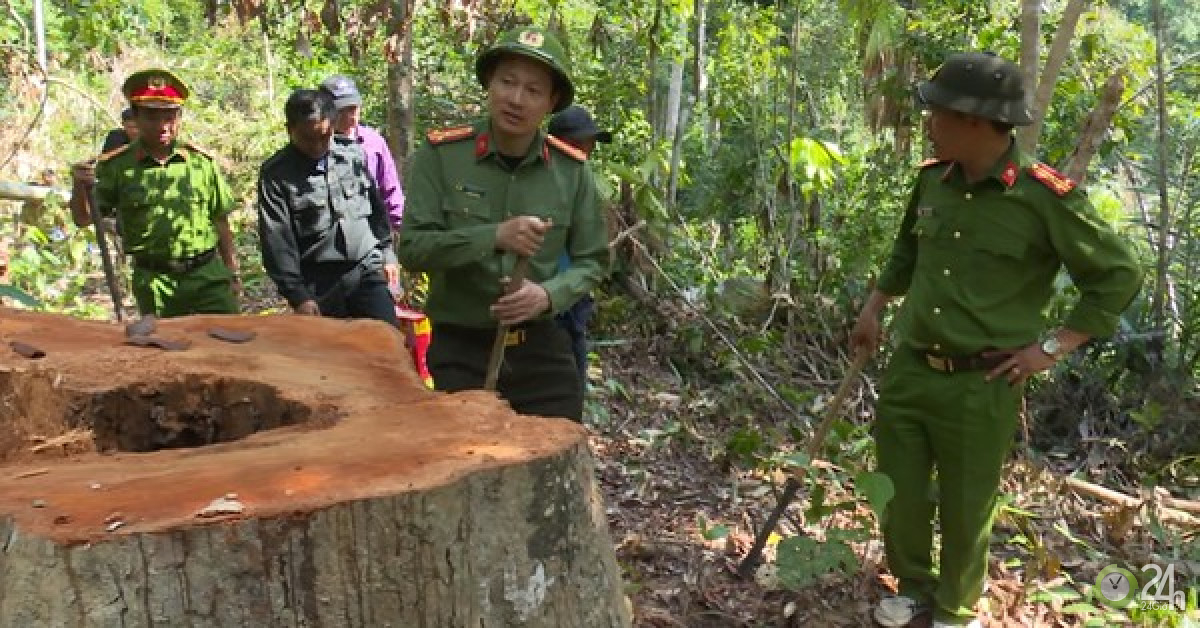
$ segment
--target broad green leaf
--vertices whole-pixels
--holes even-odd
[[[27,307],[36,309],[42,307],[42,303],[32,296],[15,286],[6,284],[0,284],[0,297],[10,298]]]
[[[886,507],[895,494],[894,486],[891,480],[887,475],[877,472],[861,472],[855,476],[855,487],[857,492],[866,497],[878,520],[882,521]]]
[[[811,584],[819,577],[827,573],[853,574],[859,566],[857,557],[851,548],[844,543],[836,541],[821,543],[810,537],[802,536],[794,536],[780,542],[777,551],[777,565],[780,582],[786,587],[793,590],[802,588]]]

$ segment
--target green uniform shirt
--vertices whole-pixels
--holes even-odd
[[[496,250],[496,225],[513,216],[530,215],[553,221],[538,254],[530,260],[529,280],[542,284],[549,296],[553,314],[567,309],[585,295],[603,275],[608,262],[607,229],[599,209],[593,172],[580,152],[539,132],[522,162],[511,172],[502,160],[483,123],[474,127],[431,133],[431,139],[415,155],[406,182],[406,212],[398,246],[400,262],[410,269],[430,273],[430,290],[425,311],[434,322],[476,327],[495,327],[496,323],[488,308],[501,296],[500,279],[511,272],[516,257]],[[571,265],[559,273],[559,260],[566,251]]]
[[[924,167],[919,174],[890,258],[877,285],[883,293],[894,296],[906,295],[896,334],[901,343],[950,355],[971,354],[990,348],[1009,348],[1028,345],[1044,330],[1043,312],[1054,294],[1054,278],[1064,265],[1081,297],[1062,325],[1093,336],[1109,336],[1115,331],[1120,315],[1139,289],[1142,274],[1126,242],[1097,214],[1083,192],[1062,176],[1022,154],[1013,146],[984,180],[968,185],[958,164],[944,162]]]
[[[214,248],[218,242],[214,221],[227,215],[234,209],[234,202],[229,188],[210,157],[187,143],[176,142],[171,154],[162,164],[149,155],[139,141],[102,156],[97,166],[96,202],[101,213],[116,213],[125,251],[134,256],[158,260],[187,258]]]

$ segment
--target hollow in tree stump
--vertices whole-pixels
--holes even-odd
[[[630,624],[584,430],[570,421],[518,416],[490,393],[437,394],[424,389],[403,349],[401,336],[382,324],[301,317],[192,317],[158,322],[157,337],[191,342],[183,352],[128,346],[118,326],[0,308],[0,626],[33,628],[141,626],[234,627],[621,627]],[[208,336],[213,327],[257,332],[252,341],[235,345]],[[45,352],[41,358],[23,357],[13,347]]]

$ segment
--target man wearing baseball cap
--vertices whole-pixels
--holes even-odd
[[[132,142],[101,155],[96,164],[82,163],[73,168],[74,196],[85,200],[92,185],[100,214],[116,214],[123,250],[133,258],[132,289],[140,314],[167,317],[201,313],[237,313],[238,307],[236,292],[240,290],[236,252],[228,218],[234,207],[233,195],[210,155],[192,144],[178,139],[183,106],[189,95],[188,86],[170,70],[155,68],[133,73],[121,88],[133,111],[138,136]],[[71,207],[77,226],[91,224],[91,209],[86,202]]]
[[[575,93],[564,48],[554,35],[541,28],[521,27],[505,33],[476,59],[476,76],[487,92],[487,118],[469,126],[432,131],[414,158],[409,176],[406,215],[398,249],[401,262],[412,270],[429,272],[430,285],[426,311],[434,327],[427,361],[437,389],[448,391],[482,388],[498,325],[509,326],[497,390],[519,413],[582,419],[583,394],[568,334],[552,318],[581,299],[603,275],[608,259],[605,223],[599,211],[595,183],[585,152],[541,130],[546,116],[570,106]],[[528,274],[518,280],[510,279],[515,270],[528,264]],[[565,252],[571,264],[560,272],[559,261]]]
[[[889,300],[904,297],[895,332],[895,347],[881,381],[874,431],[879,469],[890,478],[896,490],[881,524],[889,568],[900,584],[898,595],[886,597],[873,613],[882,626],[905,626],[916,616],[932,610],[934,627],[980,626],[974,608],[981,594],[988,564],[988,546],[1002,468],[1015,433],[1023,388],[1028,379],[1049,369],[1090,338],[1110,335],[1140,286],[1141,272],[1128,244],[1097,213],[1076,183],[1019,151],[1012,137],[1013,126],[1031,123],[1028,95],[1019,66],[989,53],[954,53],[916,92],[921,105],[928,109],[927,131],[935,156],[921,165],[891,255],[852,332],[851,343],[857,351],[875,351],[881,335],[880,316]],[[1081,296],[1057,329],[1045,329],[1043,314],[1054,294],[1058,270],[1065,267]],[[932,555],[935,508],[942,538],[937,568]]]
[[[551,117],[547,130],[549,134],[565,141],[578,148],[590,157],[597,143],[612,143],[612,134],[608,131],[599,129],[589,111],[578,104],[573,104]],[[594,301],[589,293],[565,311],[558,314],[555,319],[569,333],[581,384],[586,391],[587,383],[588,359],[587,326],[594,313],[595,308]],[[570,259],[565,254],[560,263],[565,268],[569,267]]]
[[[360,123],[363,99],[353,79],[343,75],[332,75],[320,84],[320,88],[332,96],[338,114],[334,121],[334,130],[337,135],[358,144],[363,151],[368,171],[374,180],[388,210],[389,221],[393,229],[399,229],[404,211],[404,197],[400,180],[392,154],[384,138],[374,129]]]

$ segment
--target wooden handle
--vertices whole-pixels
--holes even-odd
[[[506,337],[510,326],[501,324],[497,328],[497,332],[492,347],[485,376],[484,389],[494,391],[497,387],[499,371],[504,358]],[[512,294],[524,281],[528,275],[530,263],[528,257],[519,256],[508,279],[509,280],[504,289],[505,294]]]

